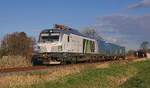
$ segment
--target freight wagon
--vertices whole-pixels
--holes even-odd
[[[125,58],[125,48],[111,43],[105,43],[105,41],[99,40],[97,40],[94,38],[81,33],[76,30],[66,26],[60,25],[55,24],[54,27],[55,28],[43,30],[40,34],[38,44],[37,42],[38,49],[38,53],[35,54],[32,59],[32,63],[33,65],[50,64],[60,64],[73,63],[89,61],[98,61],[103,60],[114,59]]]

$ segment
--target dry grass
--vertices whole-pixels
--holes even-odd
[[[0,59],[0,69],[12,68],[19,67],[24,67],[31,66],[31,65],[27,59],[23,57],[19,56],[10,56]]]
[[[104,63],[99,65],[96,65],[96,68],[106,68],[110,66],[111,65],[107,62]]]
[[[142,61],[150,60],[150,58],[142,58],[138,59],[134,59],[133,62]]]
[[[97,65],[96,64],[96,68],[107,68],[111,66],[121,66],[126,64],[135,62],[142,61],[150,60],[150,58],[131,58],[129,59],[124,60],[120,60],[109,62],[104,62],[103,64]]]
[[[22,75],[8,76],[0,78],[0,86],[1,84],[0,88],[14,87],[12,88],[14,88],[19,85],[29,85],[36,84],[40,83],[53,81],[59,79],[60,79],[65,76],[72,74],[79,73],[81,70],[81,68],[76,67],[72,67],[74,68],[62,69],[58,71],[53,71],[55,72],[48,71],[47,73],[37,74],[32,74]]]

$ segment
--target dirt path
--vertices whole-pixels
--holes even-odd
[[[120,65],[118,66],[124,65],[130,63],[141,61],[143,61],[150,60],[150,58],[138,58],[136,59],[131,59],[121,60],[109,62],[105,62],[102,64],[96,66],[96,68],[105,68],[109,67],[113,65],[118,65],[116,66]]]

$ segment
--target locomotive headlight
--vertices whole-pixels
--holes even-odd
[[[44,57],[45,57],[48,55],[46,54],[41,55]]]

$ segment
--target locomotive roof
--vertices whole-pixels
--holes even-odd
[[[96,39],[93,37],[91,37],[81,33],[78,31],[74,29],[68,30],[63,30],[55,28],[51,29],[46,29],[41,32],[42,33],[50,33],[51,31],[54,32],[62,32],[66,34],[73,34],[77,35],[88,38],[92,39]],[[103,43],[107,44],[111,45],[110,44],[115,46],[119,46],[120,47],[125,48],[125,47],[117,45],[112,43],[105,43],[106,42],[102,40],[96,40],[98,41],[105,42]]]
[[[68,30],[63,30],[55,28],[53,29],[46,29],[41,32],[42,33],[50,33],[50,31],[55,32],[62,32],[66,34],[73,34],[77,35],[88,38],[93,39],[94,39],[94,37],[88,36],[84,34],[83,34],[78,31],[74,29]]]

